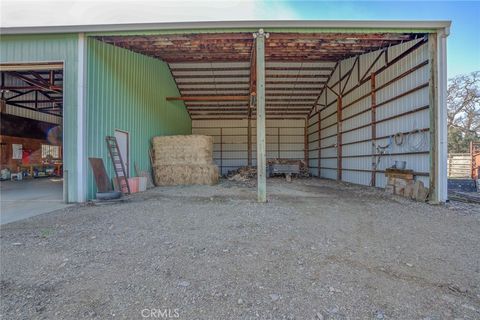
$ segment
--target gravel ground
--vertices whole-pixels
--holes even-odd
[[[1,226],[1,319],[76,319],[87,318],[110,319],[174,318],[185,319],[480,319],[480,209],[476,206],[431,206],[388,195],[376,189],[316,179],[294,180],[291,184],[277,178],[268,181],[269,203],[259,204],[253,201],[256,190],[230,181],[211,187],[200,186],[157,188],[132,196],[127,202],[98,206],[78,206]]]

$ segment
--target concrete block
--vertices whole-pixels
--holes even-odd
[[[414,184],[414,182],[410,180],[409,180],[406,185],[404,189],[404,196],[408,198],[413,198]]]
[[[394,186],[392,185],[387,185],[385,188],[385,192],[389,194],[394,194]]]
[[[402,179],[396,179],[395,182],[394,186],[395,192],[396,195],[400,195],[402,196],[404,195],[404,191],[407,184],[406,180]]]

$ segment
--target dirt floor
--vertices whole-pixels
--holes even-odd
[[[471,205],[431,206],[384,194],[381,190],[316,179],[294,180],[291,184],[279,179],[268,180],[269,201],[266,205],[254,202],[256,190],[227,180],[214,187],[197,186],[156,188],[134,196],[128,202],[99,206],[77,206],[1,226],[1,319],[53,319],[108,318],[131,319],[154,318],[205,319],[480,319],[480,207]]]

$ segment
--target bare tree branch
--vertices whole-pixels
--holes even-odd
[[[465,133],[474,133],[479,136],[480,132],[480,71],[476,71],[466,75],[460,75],[449,80],[449,85],[447,91],[447,119],[449,128],[454,127]]]

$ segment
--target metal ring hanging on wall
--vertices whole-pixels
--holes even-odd
[[[403,144],[404,142],[404,134],[401,132],[399,132],[394,135],[394,141],[397,146],[399,146]]]

